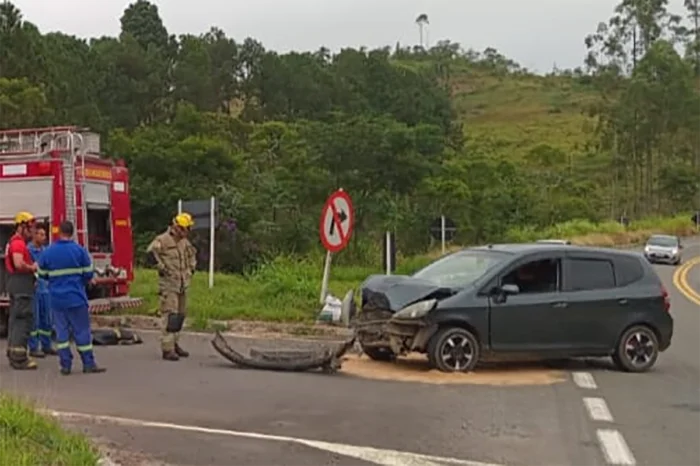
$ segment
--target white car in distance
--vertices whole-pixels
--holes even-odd
[[[670,235],[653,235],[648,239],[644,249],[644,254],[647,260],[651,263],[661,263],[673,265],[679,265],[682,261],[682,251],[683,247],[679,237]]]

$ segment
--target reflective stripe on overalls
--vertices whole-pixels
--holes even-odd
[[[81,275],[85,273],[88,273],[94,270],[92,266],[88,267],[70,268],[63,269],[59,269],[51,271],[47,271],[39,270],[37,274],[41,276],[52,277],[58,277],[72,275]]]

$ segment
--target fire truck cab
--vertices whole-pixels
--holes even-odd
[[[134,276],[129,177],[128,170],[122,161],[114,161],[100,154],[100,136],[86,128],[65,126],[56,127],[4,130],[0,131],[0,336],[6,335],[9,300],[6,290],[6,271],[4,265],[6,244],[13,232],[14,215],[20,211],[31,212],[47,229],[47,237],[51,242],[58,237],[58,225],[67,219],[75,224],[75,240],[89,251],[95,268],[96,285],[88,287],[91,313],[101,313],[140,306],[143,299],[129,297],[129,288]]]

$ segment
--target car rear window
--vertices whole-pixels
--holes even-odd
[[[616,282],[618,287],[625,286],[635,282],[643,278],[644,274],[644,270],[642,265],[639,260],[633,257],[626,257],[622,256],[615,258],[615,272]]]
[[[603,259],[573,258],[568,258],[568,264],[567,289],[571,291],[581,291],[602,289],[615,288],[615,275],[613,265],[611,261]]]

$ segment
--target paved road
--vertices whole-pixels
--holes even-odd
[[[700,369],[700,306],[686,297],[672,282],[676,268],[669,266],[657,266],[657,271],[671,295],[671,312],[674,318],[674,335],[671,347],[662,354],[654,371],[647,374],[625,374],[613,371],[600,370],[592,372],[598,386],[593,396],[604,398],[613,417],[615,426],[624,437],[639,465],[700,465]],[[700,265],[692,268],[688,274],[696,290],[700,290]],[[700,248],[695,243],[687,252],[694,255],[700,254]]]
[[[405,465],[472,464],[484,463],[510,465],[602,465],[615,462],[601,451],[618,456],[621,463],[633,457],[637,464],[674,466],[700,464],[700,403],[699,354],[700,308],[673,287],[674,268],[660,265],[657,269],[671,294],[676,333],[671,349],[662,355],[654,373],[635,375],[613,372],[607,363],[573,364],[567,367],[567,378],[561,383],[533,386],[436,385],[366,380],[343,375],[291,374],[234,369],[213,352],[206,337],[188,335],[183,343],[193,353],[190,359],[175,363],[160,362],[155,340],[148,334],[146,345],[98,349],[98,359],[110,370],[104,375],[59,377],[53,360],[46,361],[36,373],[9,372],[4,361],[0,363],[0,388],[31,396],[54,411],[82,413],[82,417],[62,417],[69,425],[171,465],[227,466],[232,464]],[[700,265],[687,273],[687,281],[700,290]],[[687,250],[688,256],[700,253],[696,244]]]

